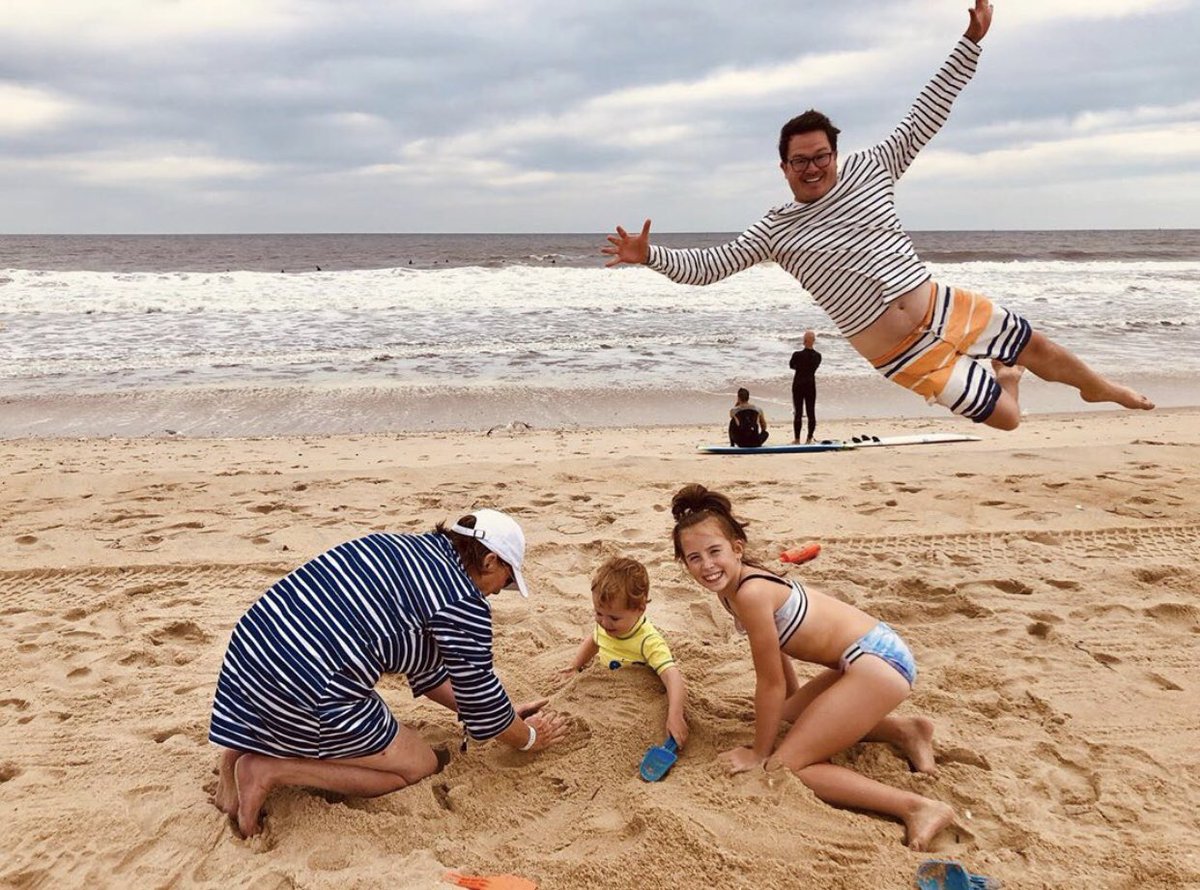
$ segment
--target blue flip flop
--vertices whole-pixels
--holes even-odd
[[[999,890],[1002,884],[998,880],[969,872],[961,864],[948,860],[926,860],[917,869],[915,884],[919,890]]]

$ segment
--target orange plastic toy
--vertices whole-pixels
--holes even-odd
[[[449,871],[444,876],[444,880],[472,890],[537,890],[537,884],[530,880],[510,874],[498,875],[464,875],[455,871]]]
[[[799,548],[795,548],[784,551],[779,555],[782,562],[794,564],[800,564],[814,559],[820,553],[821,549],[819,543],[811,542]]]

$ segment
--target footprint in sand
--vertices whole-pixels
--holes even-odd
[[[7,699],[0,699],[0,708],[14,710],[20,712],[27,711],[31,704],[27,700],[18,698],[9,698]]]
[[[1082,586],[1080,582],[1070,579],[1046,579],[1047,584],[1057,589],[1064,590],[1079,590]]]
[[[1164,566],[1162,567],[1153,567],[1136,569],[1133,574],[1136,580],[1140,581],[1147,584],[1158,584],[1168,578],[1180,576],[1182,573],[1181,569],[1171,566]]]
[[[1200,619],[1200,609],[1190,604],[1170,602],[1162,603],[1143,609],[1144,614],[1159,621],[1184,627],[1195,626]]]
[[[937,752],[937,760],[939,764],[958,763],[977,768],[986,771],[991,771],[991,767],[986,757],[981,753],[965,747],[954,747],[946,750]]]
[[[991,593],[998,591],[1005,594],[1026,596],[1032,594],[1033,590],[1028,584],[1016,579],[996,579],[974,582],[968,582],[957,586],[956,591],[979,594]]]
[[[1147,679],[1160,689],[1167,691],[1183,691],[1183,687],[1158,673],[1152,672],[1146,672]]]

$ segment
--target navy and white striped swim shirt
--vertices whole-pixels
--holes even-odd
[[[365,756],[385,749],[395,736],[399,726],[374,688],[383,673],[405,674],[414,696],[420,696],[449,679],[461,718],[472,738],[486,740],[503,732],[515,718],[513,704],[493,671],[491,610],[446,536],[435,532],[424,534],[374,533],[337,546],[307,562],[276,583],[243,615],[234,629],[218,680],[210,727],[209,740],[226,747],[276,756],[321,759]]]

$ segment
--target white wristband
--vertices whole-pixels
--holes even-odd
[[[529,736],[526,744],[518,749],[521,751],[527,751],[531,749],[536,742],[537,738],[537,733],[535,728],[532,723],[526,723],[529,731]]]

